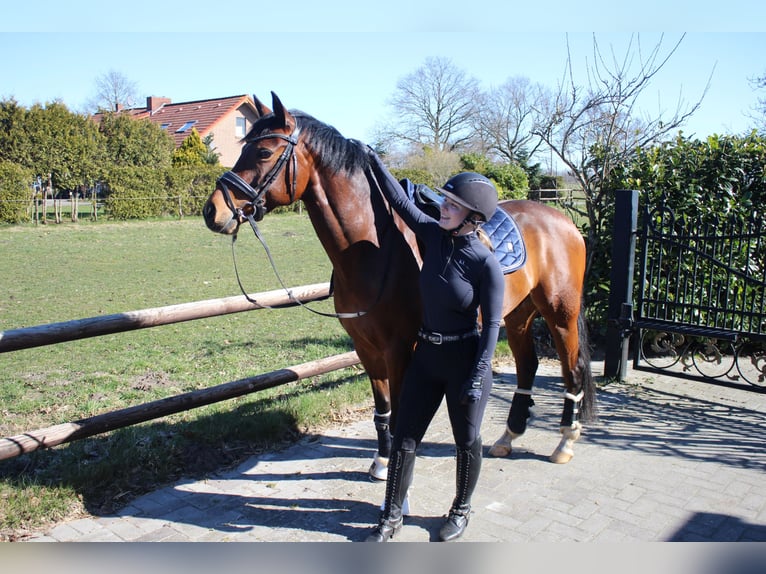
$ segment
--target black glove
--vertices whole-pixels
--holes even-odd
[[[472,379],[465,383],[461,391],[461,399],[460,401],[462,405],[468,405],[479,401],[482,393],[482,383],[481,379]]]

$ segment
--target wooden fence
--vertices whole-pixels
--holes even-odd
[[[79,420],[0,439],[0,461],[42,448],[54,446],[206,405],[359,364],[357,353],[353,351],[210,387]],[[264,308],[289,307],[330,297],[329,282],[293,288],[288,292],[278,290],[248,295],[258,304],[252,303],[242,296],[208,300],[5,331],[0,333],[0,353],[91,337]]]

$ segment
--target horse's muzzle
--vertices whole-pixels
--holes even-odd
[[[208,201],[203,207],[202,213],[207,227],[213,232],[228,235],[232,235],[236,233],[240,224],[244,219],[240,220],[234,213],[228,210],[222,211],[217,210],[215,206],[212,202]]]

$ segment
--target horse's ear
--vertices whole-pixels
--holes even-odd
[[[277,95],[273,92],[271,92],[272,96],[272,103],[274,110],[274,115],[280,123],[282,127],[289,128],[294,128],[295,124],[295,120],[290,113],[283,105]]]
[[[272,112],[256,97],[258,96],[253,95],[253,100],[259,117],[262,117]]]

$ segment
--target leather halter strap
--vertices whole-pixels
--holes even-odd
[[[299,130],[297,126],[289,136],[277,133],[268,133],[246,141],[246,145],[266,139],[281,139],[286,141],[287,145],[278,159],[256,188],[232,171],[227,171],[218,178],[217,183],[221,188],[227,205],[236,216],[247,217],[244,208],[252,207],[256,221],[262,220],[266,212],[264,195],[288,161],[292,160],[292,175],[289,188],[290,201],[294,203],[297,183],[297,159],[294,150],[298,142]],[[250,201],[242,208],[235,207],[230,191],[230,187],[235,189],[247,197]]]

